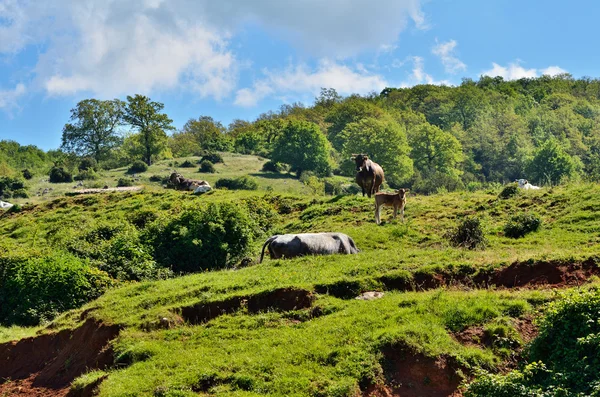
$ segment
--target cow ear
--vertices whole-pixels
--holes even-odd
[[[365,159],[363,160],[365,160],[369,159],[368,158],[367,154],[366,156],[365,154],[363,158]]]

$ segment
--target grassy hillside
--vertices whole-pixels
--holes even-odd
[[[210,203],[242,203],[257,199],[274,213],[262,237],[253,242],[251,253],[255,260],[266,237],[276,233],[339,231],[352,236],[361,251],[358,255],[311,257],[283,260],[266,259],[262,264],[201,273],[159,281],[124,283],[81,308],[67,312],[43,328],[0,328],[0,339],[7,340],[79,327],[88,322],[119,325],[121,331],[113,344],[115,364],[79,377],[74,384],[80,388],[102,378],[98,389],[101,396],[274,395],[354,396],[363,393],[406,395],[450,395],[463,379],[470,379],[478,369],[504,371],[517,365],[524,345],[535,335],[533,320],[556,295],[555,287],[593,287],[598,273],[600,185],[580,184],[520,193],[505,200],[498,197],[500,190],[452,193],[408,198],[405,223],[391,220],[391,210],[384,210],[381,226],[375,225],[372,200],[358,196],[313,196],[298,180],[285,175],[259,173],[263,161],[251,156],[228,156],[212,175],[196,174],[197,169],[177,169],[188,177],[208,179],[213,185],[218,177],[255,174],[261,187],[258,191],[217,190],[201,196],[169,190],[144,181],[152,174],[167,175],[171,168],[165,163],[158,164],[142,175],[144,191],[65,197],[55,188],[50,196],[38,197],[18,213],[4,214],[0,220],[0,235],[7,237],[3,244],[16,250],[51,252],[103,222],[126,222],[143,231],[148,225],[137,222],[138,215],[152,213],[156,218],[173,217],[186,210]],[[450,246],[446,234],[464,218],[474,216],[482,219],[488,247],[472,251]],[[534,212],[542,219],[542,229],[519,239],[505,237],[503,229],[511,215]],[[365,291],[383,291],[383,298],[369,301],[353,299]],[[108,181],[123,176],[124,170],[112,170],[106,177]]]

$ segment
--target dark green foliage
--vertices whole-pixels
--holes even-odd
[[[219,153],[213,152],[212,153],[208,153],[202,156],[202,157],[199,162],[200,164],[204,161],[209,161],[215,164],[220,163],[224,163],[223,158]]]
[[[81,161],[78,166],[78,170],[81,171],[85,171],[90,170],[97,171],[98,167],[97,161],[92,157],[86,157],[81,160]]]
[[[135,160],[132,164],[128,169],[127,173],[142,173],[148,170],[148,165],[144,162],[140,160]]]
[[[513,371],[505,375],[495,375],[483,373],[469,386],[465,397],[486,396],[597,396],[600,389],[600,292],[596,287],[588,290],[576,290],[564,293],[560,298],[550,304],[540,324],[539,335],[532,343],[528,353],[531,364],[526,365],[523,369]]]
[[[458,227],[447,234],[447,238],[453,246],[471,249],[484,249],[487,243],[484,234],[480,218],[466,218],[457,226]]]
[[[231,190],[258,190],[258,183],[256,178],[249,176],[245,175],[240,177],[234,178],[222,178],[216,181],[215,186],[217,188],[225,188]]]
[[[522,213],[515,215],[510,217],[510,218],[504,227],[504,232],[505,236],[513,238],[518,238],[522,237],[531,232],[537,231],[540,227],[542,223],[541,219],[538,215],[529,213]]]
[[[285,165],[281,163],[272,161],[271,159],[263,164],[262,171],[265,172],[270,172],[279,173],[285,171],[286,169]]]
[[[167,176],[164,177],[159,175],[153,175],[149,177],[149,181],[152,182],[159,182],[166,183],[169,181],[169,177]]]
[[[52,318],[63,311],[78,307],[102,294],[111,284],[111,280],[105,273],[90,266],[85,262],[71,255],[58,252],[49,256],[24,258],[0,256],[0,323],[7,325],[15,324],[24,325],[34,325]]]
[[[337,195],[345,193],[343,186],[343,182],[330,179],[326,178],[325,180],[324,178],[324,188],[325,194],[330,195]]]
[[[196,166],[193,162],[189,160],[186,160],[180,164],[180,167],[185,168],[194,168]]]
[[[248,253],[252,243],[259,232],[256,224],[250,217],[247,211],[237,205],[226,203],[221,204],[210,204],[207,208],[186,210],[174,219],[158,222],[151,226],[145,234],[147,240],[153,246],[155,259],[163,266],[169,267],[176,272],[196,272],[202,270],[218,269],[234,265]]]
[[[25,178],[26,180],[30,180],[34,177],[33,176],[32,172],[28,169],[24,169],[21,171],[23,178]]]
[[[215,173],[216,171],[213,163],[208,160],[204,160],[203,162],[202,160],[199,170],[199,172],[206,173]]]
[[[569,155],[563,147],[554,139],[549,139],[537,150],[532,160],[527,167],[528,175],[531,175],[531,179],[538,183],[542,183],[559,184],[565,178],[572,177],[578,173],[578,164],[573,157]]]
[[[72,182],[73,180],[72,174],[61,167],[56,167],[56,166],[51,169],[51,170],[49,174],[49,181],[52,183],[63,183]]]
[[[134,186],[135,181],[133,179],[129,178],[119,178],[117,182],[117,187],[127,187]]]
[[[24,185],[23,181],[17,178],[13,178],[6,176],[0,176],[0,198],[10,198],[14,196],[14,192],[20,191],[24,189]]]
[[[90,168],[90,169],[83,170],[78,174],[74,177],[74,180],[80,181],[85,180],[97,180],[98,176],[94,170]]]
[[[499,194],[499,198],[503,199],[507,199],[516,196],[519,192],[518,184],[516,183],[510,183],[505,186]]]

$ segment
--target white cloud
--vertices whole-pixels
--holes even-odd
[[[413,56],[408,58],[408,60],[413,62],[413,68],[410,75],[408,80],[401,83],[400,86],[404,88],[409,87],[420,84],[447,85],[452,85],[449,81],[445,80],[437,81],[430,75],[425,72],[424,61],[422,57],[417,56]]]
[[[506,67],[493,63],[492,69],[482,72],[481,75],[494,77],[499,76],[507,80],[514,80],[524,78],[534,78],[543,75],[553,76],[564,73],[567,73],[567,71],[557,66],[552,66],[539,70],[535,68],[526,69],[519,65],[519,60]]]
[[[18,107],[17,103],[17,99],[26,93],[26,88],[24,84],[18,83],[14,89],[0,90],[0,108],[9,112],[14,109]]]
[[[325,2],[318,0],[289,1],[271,0],[223,0],[219,1],[207,0],[56,0],[49,2],[30,0],[0,0],[0,54],[14,54],[36,44],[40,53],[34,71],[35,78],[28,86],[44,90],[50,95],[72,95],[84,91],[103,97],[110,97],[134,93],[147,93],[157,90],[190,90],[202,97],[225,98],[236,90],[240,61],[232,49],[234,34],[248,23],[257,24],[268,32],[305,49],[311,55],[333,59],[354,56],[364,50],[393,49],[399,35],[411,21],[417,28],[426,29],[426,20],[421,9],[421,0],[379,0],[376,7],[368,0],[332,0]]]
[[[374,91],[379,91],[388,86],[388,82],[380,75],[370,73],[363,65],[355,68],[328,60],[322,60],[315,70],[311,70],[305,65],[292,66],[282,71],[264,71],[265,77],[254,83],[253,88],[244,88],[237,91],[236,95],[235,104],[242,106],[253,106],[266,97],[273,94],[305,93],[318,94],[321,88],[334,88],[340,95],[347,95],[355,93],[364,94]]]
[[[567,71],[557,66],[550,66],[546,68],[541,70],[541,74],[544,75],[551,76],[555,76],[561,74],[567,73]]]
[[[443,43],[438,44],[432,48],[432,53],[440,58],[444,67],[446,72],[449,73],[454,74],[460,71],[466,70],[466,65],[456,57],[454,53],[457,43],[455,40],[450,40],[450,41]]]

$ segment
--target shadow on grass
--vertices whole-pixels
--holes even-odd
[[[249,175],[256,177],[268,179],[289,179],[298,180],[298,179],[294,174],[288,173],[250,173]]]

